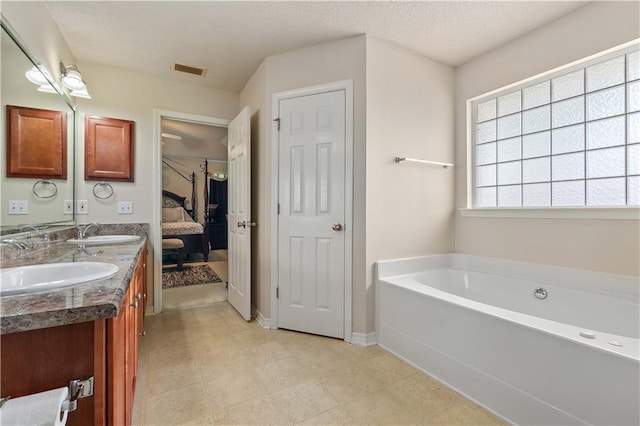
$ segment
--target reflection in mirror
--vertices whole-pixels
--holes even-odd
[[[73,209],[69,210],[74,204],[74,144],[75,114],[74,109],[48,82],[46,77],[39,70],[45,70],[33,57],[24,46],[19,46],[15,40],[19,40],[3,22],[1,40],[1,91],[0,134],[2,138],[0,153],[0,235],[24,232],[54,224],[73,224]],[[62,144],[59,149],[66,151],[64,168],[67,172],[52,176],[28,177],[7,177],[15,174],[7,170],[8,158],[8,145],[7,134],[11,125],[8,106],[24,107],[39,110],[46,110],[51,114],[62,116],[56,123],[66,128],[61,129]],[[28,143],[42,143],[37,130],[47,129],[51,125],[44,120],[29,117],[31,124],[35,124],[35,130],[25,132],[24,139]],[[19,159],[20,163],[39,168],[43,159],[40,155],[33,155],[34,149],[27,156],[20,150],[24,157]]]

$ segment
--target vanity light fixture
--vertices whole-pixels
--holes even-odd
[[[70,94],[71,96],[84,98],[87,99],[91,99],[91,97],[88,92],[86,86],[83,89],[79,90],[72,90]]]
[[[43,71],[34,65],[30,70],[25,73],[25,77],[31,82],[39,86],[38,91],[46,93],[56,93],[55,89],[51,85],[48,80],[46,76],[49,73],[45,70]]]
[[[71,90],[70,95],[76,97],[80,97],[88,99],[92,99],[88,93],[87,87],[76,65],[69,65],[65,66],[61,61],[60,65],[61,79],[62,84],[68,89]]]

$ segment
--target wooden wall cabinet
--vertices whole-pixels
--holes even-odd
[[[134,182],[134,122],[125,120],[93,116],[85,116],[85,180],[115,181]]]
[[[7,177],[35,178],[46,179],[67,179],[67,116],[66,112],[30,108],[7,105],[6,137]]]
[[[146,261],[147,253],[146,247],[138,262],[118,317],[10,334],[0,335],[0,389],[3,396],[17,397],[65,386],[73,379],[94,376],[94,396],[79,399],[76,411],[69,413],[67,424],[71,426],[103,425],[130,426],[136,382],[140,338],[144,333],[144,312],[146,305]]]

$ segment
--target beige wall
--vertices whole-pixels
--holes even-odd
[[[154,148],[154,109],[168,110],[227,119],[232,119],[238,112],[239,98],[238,94],[136,72],[87,63],[80,63],[79,66],[87,83],[92,100],[79,99],[77,103],[78,110],[77,167],[78,174],[77,191],[77,198],[89,200],[89,214],[77,216],[77,223],[97,222],[102,223],[147,223],[152,224],[154,211],[160,208],[153,198],[155,160],[153,156]],[[135,121],[135,150],[134,183],[112,182],[115,195],[107,200],[97,200],[91,192],[95,181],[84,181],[84,119],[85,115],[96,115]],[[117,205],[118,201],[133,201],[133,215],[117,215]],[[152,297],[152,281],[150,281],[148,295]],[[153,305],[153,299],[149,299],[149,306]],[[150,245],[155,244],[151,236]],[[153,264],[150,258],[149,264]],[[150,274],[153,268],[149,268]]]
[[[456,125],[456,207],[466,207],[466,100],[490,91],[640,37],[640,4],[636,2],[598,2],[589,4],[499,48],[485,54],[457,68],[456,73],[455,119]],[[640,227],[638,220],[511,219],[462,217],[456,213],[455,226],[455,252],[513,259],[614,273],[640,275],[639,261],[640,255],[639,243]]]
[[[267,93],[269,101],[267,105],[267,117],[271,117],[271,94],[278,92],[348,79],[353,80],[354,111],[353,124],[354,157],[353,172],[354,197],[353,202],[353,260],[352,286],[353,307],[352,316],[353,332],[367,333],[367,317],[371,307],[367,306],[365,268],[365,230],[366,218],[365,213],[366,199],[365,195],[366,183],[365,179],[366,153],[366,36],[358,36],[339,41],[310,47],[267,58]]]
[[[0,152],[0,224],[4,227],[26,224],[37,224],[51,222],[71,221],[73,217],[69,214],[63,214],[63,201],[73,199],[74,178],[73,169],[73,137],[74,127],[73,112],[58,94],[46,93],[37,91],[38,86],[25,79],[25,74],[33,65],[13,41],[3,32],[2,37],[2,68],[1,75],[2,113],[5,114],[7,105],[19,106],[65,112],[67,117],[67,138],[71,142],[63,141],[72,148],[66,154],[67,172],[67,179],[52,179],[57,188],[57,194],[50,198],[38,198],[32,191],[33,184],[40,179],[34,178],[25,178],[7,177],[6,169],[7,161],[7,147],[3,142]],[[8,200],[26,200],[28,204],[28,215],[8,215]],[[6,133],[6,121],[3,116],[0,120],[0,133],[4,143]],[[39,186],[41,190],[51,191],[51,187]]]
[[[273,197],[272,184],[271,139],[272,113],[271,100],[274,93],[343,80],[354,80],[354,221],[353,318],[354,332],[366,332],[366,300],[364,243],[365,233],[365,50],[366,37],[358,36],[335,42],[305,48],[266,58],[261,66],[241,93],[242,102],[252,105],[254,116],[251,123],[255,125],[255,106],[262,111],[257,119],[263,123],[258,125],[259,139],[253,139],[254,165],[257,156],[260,191],[257,201],[258,215],[258,240],[260,245],[258,257],[257,286],[258,299],[253,299],[257,309],[266,317],[271,317],[270,288],[272,267],[271,242],[271,221],[274,215],[270,203]],[[256,131],[253,127],[254,138]]]
[[[79,99],[77,103],[79,113],[78,124],[77,163],[79,179],[77,198],[89,200],[89,215],[78,215],[78,222],[98,222],[107,223],[140,222],[151,223],[154,209],[158,208],[153,199],[154,175],[153,145],[154,109],[168,110],[227,119],[232,119],[238,111],[239,99],[238,94],[136,72],[87,63],[79,64],[92,97],[90,100]],[[93,181],[84,181],[84,119],[87,114],[135,121],[135,152],[134,183],[112,182],[114,197],[101,202],[92,195]],[[119,201],[134,201],[132,215],[117,215],[117,205]]]
[[[269,318],[270,294],[270,242],[269,237],[270,233],[268,208],[270,189],[270,178],[262,174],[267,169],[270,158],[270,152],[266,143],[271,121],[266,114],[267,95],[266,90],[266,66],[264,60],[240,93],[240,105],[243,107],[248,105],[251,110],[251,203],[251,217],[259,225],[251,230],[251,265],[252,307],[265,317]]]
[[[372,274],[373,262],[385,258],[448,252],[453,248],[453,172],[394,164],[391,159],[402,151],[407,155],[453,161],[453,69],[392,45],[362,36],[299,50],[267,58],[241,93],[241,105],[250,104],[253,113],[252,126],[254,176],[259,174],[259,192],[253,199],[258,208],[257,240],[259,248],[254,259],[254,305],[266,317],[270,317],[270,290],[272,259],[270,248],[272,238],[270,226],[272,217],[270,205],[272,199],[271,100],[273,93],[347,79],[354,81],[354,177],[353,306],[352,319],[354,333],[369,333],[374,331],[375,313]],[[411,207],[406,209],[391,208],[403,204]],[[392,234],[388,232],[390,224],[396,228]],[[416,198],[416,187],[421,191]]]
[[[36,2],[14,1],[3,0],[0,4],[0,10],[10,25],[18,34],[21,40],[40,61],[44,64],[56,81],[60,81],[61,77],[59,63],[63,62],[66,66],[75,63],[75,59],[56,24],[43,3]]]
[[[367,326],[368,333],[375,330],[374,290],[373,263],[381,260],[452,252],[453,248],[454,187],[454,170],[407,163],[395,164],[394,157],[401,156],[452,163],[454,159],[454,73],[452,68],[394,45],[368,37],[367,42],[367,130],[366,218]]]
[[[0,8],[4,19],[17,35],[20,42],[49,70],[54,78],[60,77],[59,64],[62,60],[65,64],[73,63],[75,60],[62,35],[44,5],[37,3],[10,1],[1,1]],[[56,181],[59,191],[54,198],[47,200],[40,200],[32,194],[31,188],[36,179],[11,179],[12,183],[7,188],[4,170],[2,168],[2,226],[30,223],[36,223],[71,220],[71,216],[62,214],[63,199],[70,199],[73,192],[72,184],[73,172],[68,166],[67,183]],[[5,68],[7,64],[3,63],[3,87],[2,93],[3,107],[7,103],[18,105],[58,110],[64,110],[63,102],[55,95],[42,93],[35,91],[35,86],[23,77],[26,69],[16,72],[22,76],[19,83],[10,83],[10,90],[5,90]],[[6,201],[10,199],[28,200],[29,204],[29,216],[5,216],[8,205]],[[73,160],[73,151],[67,153],[68,164],[71,165]],[[73,124],[71,119],[68,138],[73,138]],[[24,98],[28,92],[41,99]],[[6,162],[4,154],[0,154],[0,158],[3,168]],[[1,131],[4,136],[4,119]],[[5,53],[3,48],[3,62]]]

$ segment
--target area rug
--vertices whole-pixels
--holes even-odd
[[[213,283],[222,281],[218,276],[208,265],[190,266],[185,266],[183,271],[179,271],[174,268],[170,269],[165,269],[162,274],[162,288],[164,289],[202,284],[207,283]]]

